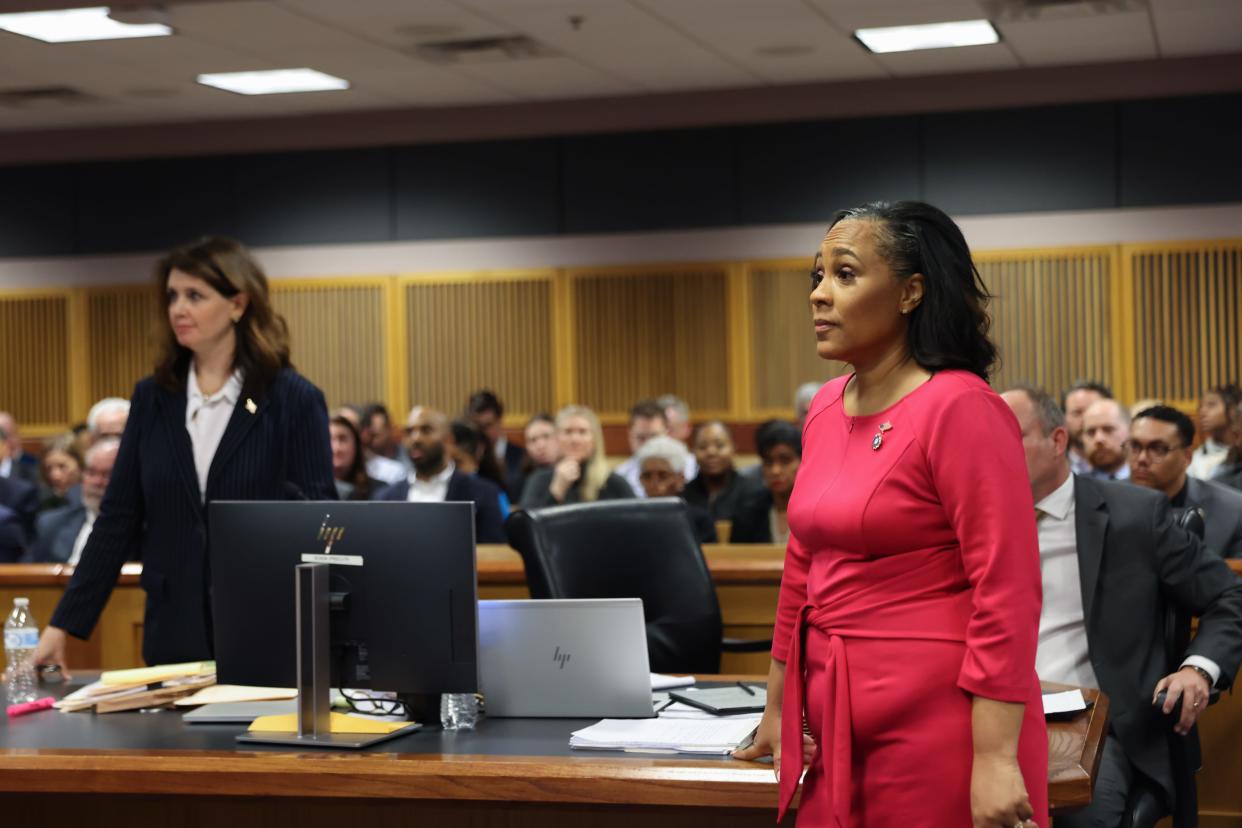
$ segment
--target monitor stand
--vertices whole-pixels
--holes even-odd
[[[240,743],[343,749],[357,749],[409,734],[421,727],[416,722],[390,733],[370,734],[331,733],[330,724],[330,677],[329,580],[329,563],[297,564],[295,571],[297,646],[297,733],[251,731],[236,737]]]

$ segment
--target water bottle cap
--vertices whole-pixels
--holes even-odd
[[[29,603],[29,599],[25,597],[15,597],[14,600],[14,605],[18,607],[28,607]]]

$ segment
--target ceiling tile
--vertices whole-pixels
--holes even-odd
[[[1151,13],[1154,20],[1160,52],[1162,57],[1176,57],[1209,54],[1242,52],[1242,3],[1237,0],[1151,0]]]
[[[1158,57],[1150,19],[1145,11],[1127,13],[1094,15],[1070,18],[1010,21],[998,24],[1003,40],[1008,43],[1023,64],[1030,66],[1150,59]]]
[[[912,76],[948,73],[1001,70],[1019,68],[1019,63],[1012,52],[1004,42],[997,44],[955,48],[925,50],[877,55],[877,59],[895,76]]]
[[[984,4],[976,0],[808,0],[817,8],[844,31],[850,34],[860,28],[908,25],[985,18],[989,17]]]

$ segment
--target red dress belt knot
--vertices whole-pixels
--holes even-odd
[[[950,611],[941,615],[926,613],[926,605],[910,615],[906,629],[859,629],[850,623],[858,618],[858,612],[843,613],[839,609],[825,610],[808,603],[799,610],[790,638],[782,707],[778,822],[785,816],[796,791],[803,771],[802,738],[805,707],[805,667],[802,656],[806,626],[812,626],[828,637],[826,667],[829,674],[822,718],[824,732],[818,735],[821,740],[817,748],[823,764],[824,782],[831,799],[832,828],[854,828],[851,812],[852,778],[852,714],[848,664],[844,639],[851,638],[965,641],[965,628],[948,621],[956,615]]]

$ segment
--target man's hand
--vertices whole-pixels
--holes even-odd
[[[1172,712],[1179,698],[1182,699],[1181,715],[1173,730],[1180,735],[1186,735],[1194,725],[1208,703],[1211,688],[1207,680],[1193,667],[1185,666],[1176,672],[1161,679],[1155,687],[1152,704],[1156,704],[1156,698],[1160,692],[1164,691],[1166,696],[1162,711],[1166,716]]]

